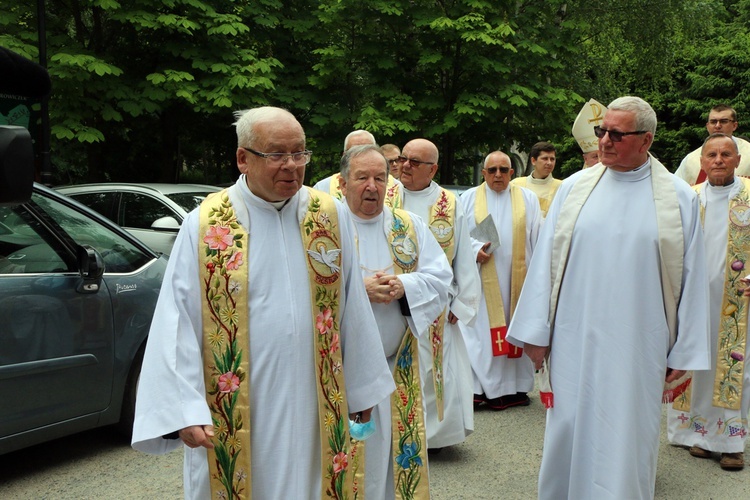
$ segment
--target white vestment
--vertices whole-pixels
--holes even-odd
[[[313,188],[324,192],[330,194],[331,182],[334,180],[339,181],[340,174],[337,172],[330,176],[320,180],[313,187]]]
[[[512,184],[529,189],[537,195],[542,213],[542,218],[544,219],[555,196],[560,186],[562,181],[553,177],[552,174],[543,179],[537,179],[531,174],[524,177],[517,177],[510,182]]]
[[[312,311],[306,259],[300,232],[300,220],[308,208],[308,191],[304,187],[279,210],[251,193],[243,176],[228,191],[238,219],[250,236],[249,261],[249,282],[238,286],[249,286],[250,374],[250,403],[252,466],[252,497],[257,498],[318,498],[321,490],[321,459]],[[150,453],[166,453],[182,444],[181,440],[166,440],[163,436],[192,425],[211,425],[211,418],[205,397],[202,352],[202,288],[198,270],[199,214],[196,208],[184,221],[171,254],[152,323],[139,384],[132,447]],[[350,219],[347,211],[337,202],[341,238],[343,283],[340,301],[340,330],[348,409],[350,413],[370,408],[387,398],[395,388],[360,274]],[[184,447],[184,492],[186,498],[209,499],[208,464],[204,448],[191,449]]]
[[[517,345],[551,346],[550,373],[555,406],[548,410],[538,496],[543,499],[653,498],[657,463],[663,386],[667,368],[701,370],[710,366],[707,327],[707,282],[698,200],[687,184],[671,176],[678,200],[684,238],[681,299],[677,305],[677,340],[671,350],[660,272],[659,238],[650,167],[648,162],[634,171],[622,172],[607,169],[583,205],[574,228],[565,273],[562,281],[553,329],[550,324],[551,263],[554,234],[562,206],[573,187],[586,171],[581,171],[566,179],[558,192],[540,232],[521,296],[510,326],[508,340]]]
[[[719,330],[725,282],[725,270],[727,251],[729,200],[739,192],[741,181],[735,177],[735,182],[728,186],[712,186],[706,182],[702,188],[701,198],[705,201],[704,236],[709,284],[709,304],[711,343],[711,370],[694,372],[691,384],[691,404],[690,411],[676,410],[670,406],[668,421],[668,438],[671,443],[688,446],[697,446],[706,450],[725,453],[743,452],[747,435],[747,417],[750,404],[750,370],[744,369],[741,410],[734,410],[714,406],[713,402]],[[745,361],[750,354],[750,342],[746,342]]]
[[[429,327],[437,316],[444,310],[448,303],[448,291],[453,279],[453,273],[443,251],[435,239],[429,233],[429,228],[418,216],[411,214],[412,223],[417,237],[418,253],[417,266],[412,272],[398,275],[403,285],[411,316],[403,316],[398,301],[393,301],[389,304],[371,303],[390,369],[394,369],[397,356],[407,325],[417,337],[429,336]],[[391,399],[380,402],[372,413],[377,431],[366,441],[365,450],[365,499],[395,499],[393,472],[393,461],[391,425]],[[391,211],[386,208],[378,217],[366,220],[352,214],[355,231],[357,235],[362,279],[378,273],[395,274],[392,255],[386,234],[390,233],[393,219]]]
[[[465,344],[457,324],[451,325],[446,318],[450,310],[460,321],[473,325],[481,298],[481,283],[477,269],[464,214],[460,201],[456,198],[456,215],[454,224],[455,256],[452,264],[454,279],[449,295],[449,307],[446,313],[443,346],[444,420],[438,420],[432,365],[432,346],[429,336],[420,336],[420,370],[426,409],[426,429],[429,448],[439,448],[460,443],[473,431],[473,401],[471,368]],[[403,208],[416,214],[429,224],[430,213],[442,189],[432,181],[428,187],[420,191],[403,190]]]
[[[702,148],[701,146],[684,157],[675,173],[676,176],[686,181],[691,185],[698,184],[698,179],[701,172],[700,159]],[[742,177],[750,177],[750,142],[738,137],[732,137],[735,143],[738,147],[739,154],[741,155],[741,160],[736,170],[735,174]]]
[[[473,372],[474,394],[485,394],[488,399],[533,390],[534,374],[533,365],[528,357],[512,358],[505,356],[493,356],[492,342],[486,302],[484,296],[480,302],[479,312],[475,324],[471,327],[461,324]],[[503,303],[506,324],[510,324],[511,312],[511,273],[513,242],[513,224],[510,189],[496,193],[487,184],[467,190],[460,198],[467,218],[470,233],[476,226],[476,218],[474,214],[477,189],[485,189],[488,212],[492,217],[498,232],[501,244],[493,253],[495,268],[498,277]],[[531,191],[524,188],[520,188],[526,212],[525,245],[525,259],[528,266],[533,252],[542,218],[537,196]],[[473,252],[475,256],[486,242],[472,239]]]

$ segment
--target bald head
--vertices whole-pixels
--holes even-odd
[[[437,171],[438,167],[437,163],[439,156],[437,147],[431,141],[422,138],[415,139],[407,143],[402,150],[402,157],[407,159],[401,164],[401,175],[400,180],[403,184],[405,188],[411,191],[420,191],[428,187]]]
[[[484,165],[482,173],[486,183],[492,190],[499,193],[507,189],[511,178],[514,172],[510,157],[506,154],[500,151],[494,151],[485,158]]]

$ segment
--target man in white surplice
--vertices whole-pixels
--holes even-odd
[[[737,298],[737,290],[748,285],[739,281],[747,275],[750,225],[747,201],[750,197],[750,181],[736,176],[736,170],[741,160],[736,143],[730,135],[713,134],[706,139],[701,149],[701,167],[708,181],[696,186],[704,213],[704,234],[708,267],[712,361],[711,370],[694,372],[685,397],[677,399],[668,416],[668,437],[670,442],[689,447],[689,454],[699,458],[711,458],[714,451],[721,454],[719,465],[726,470],[738,470],[744,467],[744,451],[748,428],[747,419],[750,406],[750,370],[744,370],[744,363],[750,354],[747,341],[747,301]],[[730,369],[717,370],[718,360],[722,368]]]
[[[377,144],[376,140],[372,133],[362,129],[358,129],[349,133],[345,138],[343,150],[344,153],[351,148],[356,146],[369,144],[373,145]],[[334,192],[340,192],[340,176],[339,172],[334,172],[333,174],[317,182],[313,187],[316,189],[333,195]],[[332,183],[335,183],[332,190]]]
[[[321,446],[313,333],[316,327],[313,322],[307,258],[300,230],[301,219],[308,211],[309,190],[301,185],[310,153],[305,150],[305,133],[293,114],[278,108],[265,107],[237,113],[237,166],[243,174],[227,192],[240,224],[251,235],[244,259],[249,259],[249,282],[235,284],[247,290],[248,303],[238,305],[249,309],[249,358],[251,446],[251,470],[249,475],[253,498],[319,498],[321,490]],[[199,271],[199,210],[191,212],[182,225],[169,261],[152,323],[139,384],[132,447],[150,453],[164,453],[184,444],[184,492],[186,498],[205,499],[210,497],[206,448],[212,448],[221,430],[213,428],[205,392],[203,350],[202,288]],[[330,199],[338,214],[341,243],[340,347],[342,352],[348,411],[368,421],[370,409],[388,397],[394,389],[375,322],[361,278],[350,218],[344,207]]]
[[[438,169],[438,149],[433,143],[425,139],[414,139],[405,145],[399,158],[402,165],[400,179],[403,185],[403,208],[418,215],[427,223],[435,237],[449,248],[453,246],[452,266],[454,275],[454,281],[449,292],[449,306],[447,310],[443,335],[443,362],[442,379],[444,390],[443,408],[445,416],[441,422],[438,417],[437,400],[433,380],[432,358],[433,348],[429,336],[420,336],[420,363],[427,415],[426,429],[429,448],[436,449],[460,443],[473,431],[472,373],[467,350],[456,321],[473,324],[477,313],[481,296],[481,285],[463,209],[453,194],[442,188],[432,180]],[[453,199],[456,209],[446,215],[453,221],[435,215],[439,211],[438,202]]]
[[[418,337],[429,335],[429,327],[448,304],[448,291],[453,279],[452,270],[442,250],[424,222],[417,215],[409,214],[417,239],[415,255],[404,255],[404,259],[416,258],[416,267],[410,272],[395,275],[393,251],[389,239],[394,220],[392,211],[384,207],[388,168],[387,160],[376,146],[357,146],[348,150],[342,158],[341,178],[346,204],[351,212],[358,243],[361,271],[377,323],[389,365],[392,371],[407,327]],[[401,451],[393,450],[391,428],[391,401],[387,399],[377,405],[372,415],[378,431],[366,441],[365,498],[394,499],[393,460]]]
[[[547,353],[554,406],[548,410],[538,496],[545,499],[653,498],[654,493],[664,381],[674,381],[688,370],[705,370],[710,366],[707,315],[707,279],[698,201],[694,192],[648,152],[656,129],[656,115],[649,104],[637,97],[622,97],[610,103],[601,126],[595,127],[602,164],[578,172],[563,182],[543,224],[507,339],[524,349],[539,370]]]
[[[499,289],[502,300],[503,326],[509,323],[513,313],[514,297],[511,286],[512,279],[518,279],[520,283],[513,283],[513,290],[521,290],[526,269],[533,253],[541,221],[541,211],[537,195],[528,189],[510,184],[513,171],[510,158],[504,152],[494,151],[486,157],[482,171],[485,181],[482,185],[466,191],[460,197],[467,219],[469,231],[473,231],[477,225],[476,213],[479,190],[484,190],[483,204],[487,214],[491,216],[499,235],[500,245],[489,256],[486,252],[490,243],[472,238],[472,244],[478,265],[492,265],[497,279],[488,284],[483,280],[483,287],[490,286]],[[513,353],[507,349],[502,350],[492,347],[505,342],[505,338],[493,338],[488,310],[487,297],[498,297],[484,288],[477,319],[473,327],[461,326],[472,366],[475,405],[485,404],[492,409],[499,410],[530,403],[527,393],[533,389],[534,370],[530,359],[525,356],[513,357]],[[515,234],[523,234],[522,253],[513,256],[518,243],[514,240]],[[512,206],[512,196],[520,196],[522,206]],[[489,304],[489,308],[499,309],[498,304]],[[513,270],[514,264],[521,269]]]

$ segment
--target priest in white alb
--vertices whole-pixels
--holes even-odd
[[[305,132],[292,114],[279,108],[263,107],[237,113],[237,165],[242,174],[235,185],[208,198],[184,220],[171,255],[153,319],[139,383],[132,447],[150,453],[164,453],[184,445],[184,495],[191,499],[226,498],[352,498],[361,484],[357,484],[361,459],[350,450],[349,419],[368,421],[373,407],[387,398],[395,388],[361,277],[350,218],[346,209],[327,194],[301,186],[311,152],[305,149]]]
[[[602,165],[579,171],[564,181],[543,224],[507,338],[525,351],[539,370],[547,363],[553,402],[548,411],[538,492],[541,499],[652,499],[654,494],[664,384],[683,376],[686,370],[706,370],[710,365],[707,314],[707,279],[698,201],[691,187],[671,174],[649,151],[658,122],[651,106],[638,97],[620,97],[609,105],[601,126],[596,127]]]
[[[429,336],[430,326],[448,305],[448,292],[453,279],[452,270],[442,250],[421,218],[404,210],[388,208],[384,205],[389,165],[377,145],[355,146],[344,154],[341,161],[342,190],[348,208],[351,212],[358,244],[362,277],[373,309],[385,352],[397,386],[390,400],[386,399],[376,406],[372,415],[377,430],[365,443],[365,498],[384,499],[405,498],[429,498],[428,459],[419,365],[418,338]]]
[[[724,470],[741,470],[744,466],[744,452],[748,429],[747,417],[750,406],[750,371],[743,369],[749,354],[747,339],[748,325],[748,301],[739,293],[750,285],[744,278],[750,273],[750,180],[738,177],[735,172],[741,160],[737,146],[730,136],[723,134],[711,134],[701,148],[701,167],[708,181],[695,186],[701,205],[709,281],[709,303],[712,370],[694,372],[683,393],[675,399],[668,416],[668,438],[671,443],[688,447],[691,455],[700,458],[711,458],[715,452],[720,455],[719,464]]]
[[[457,323],[474,324],[481,297],[481,286],[463,208],[455,195],[432,181],[438,169],[438,148],[427,139],[414,139],[405,145],[399,158],[402,165],[401,181],[403,185],[403,208],[416,214],[425,221],[446,255],[453,269],[454,280],[449,293],[449,306],[431,328],[430,335],[420,337],[420,364],[427,414],[427,437],[430,450],[462,443],[473,430],[472,375],[467,350]]]
[[[460,324],[463,333],[472,367],[474,390],[474,406],[485,405],[494,410],[502,410],[515,406],[526,406],[531,403],[527,393],[533,389],[534,371],[530,358],[522,355],[522,349],[512,345],[506,339],[507,329],[523,285],[528,264],[532,255],[541,222],[541,212],[536,194],[525,188],[509,185],[513,171],[510,158],[504,152],[496,151],[486,156],[482,172],[486,182],[463,193],[460,199],[466,215],[470,233],[489,216],[499,237],[499,247],[492,248],[490,239],[471,238],[482,281],[482,299],[476,323],[470,327]]]

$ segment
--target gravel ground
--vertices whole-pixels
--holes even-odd
[[[151,456],[136,452],[110,429],[100,429],[55,441],[0,457],[0,499],[60,500],[65,499],[182,499],[182,452],[178,451],[164,456]],[[537,493],[537,475],[541,458],[545,411],[534,397],[532,406],[497,412],[479,409],[475,414],[475,431],[466,442],[430,456],[430,482],[433,500],[465,499],[534,499]],[[720,469],[717,460],[691,458],[686,450],[668,445],[663,428],[656,485],[656,499],[729,499],[750,498],[750,466],[739,472],[727,472]]]

